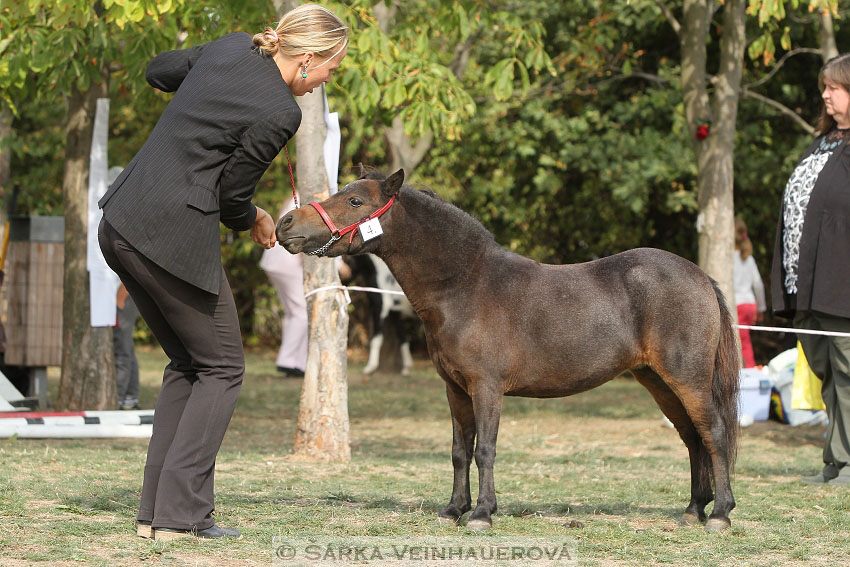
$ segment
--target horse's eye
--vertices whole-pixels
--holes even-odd
[[[351,206],[356,208],[362,206],[363,203],[359,197],[352,197],[349,199],[349,203]]]

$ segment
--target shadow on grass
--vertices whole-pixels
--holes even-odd
[[[821,426],[811,426],[805,425],[794,427],[771,420],[758,422],[742,430],[741,438],[753,438],[772,442],[779,446],[797,448],[805,445],[823,448],[825,427]]]
[[[98,487],[97,493],[89,492],[62,496],[60,500],[62,508],[72,513],[83,515],[93,515],[105,512],[132,513],[134,516],[139,504],[139,494],[138,490],[123,487],[109,488],[105,489]]]
[[[627,502],[602,498],[597,502],[591,502],[579,504],[524,501],[509,503],[500,507],[500,514],[513,517],[526,517],[532,515],[553,516],[573,516],[588,517],[596,515],[648,518],[660,515],[675,520],[680,518],[687,504],[685,501],[680,508],[639,505]]]

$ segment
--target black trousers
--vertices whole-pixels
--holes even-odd
[[[107,264],[118,274],[170,361],[164,372],[162,386],[156,404],[153,431],[148,450],[138,520],[151,521],[154,528],[205,529],[213,525],[215,459],[234,410],[244,374],[244,358],[236,308],[230,288],[224,273],[221,278],[221,287],[217,295],[206,292],[174,276],[142,255],[103,219],[98,230],[99,243]]]
[[[850,338],[804,334],[799,334],[798,338],[810,367],[817,377],[822,380],[822,394],[829,422],[827,429],[823,453],[823,463],[836,465],[839,469],[850,464]],[[794,320],[794,328],[850,333],[850,319],[831,315],[815,311],[798,311]]]

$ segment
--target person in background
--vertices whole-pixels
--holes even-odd
[[[121,284],[118,289],[116,298],[117,310],[117,323],[113,330],[114,354],[119,410],[139,410],[139,368],[134,346],[133,333],[139,314],[138,309],[129,295],[125,286]]]
[[[301,255],[289,254],[282,246],[275,246],[264,251],[260,261],[260,266],[274,286],[283,308],[282,324],[282,338],[276,361],[277,371],[288,377],[303,377],[307,358],[308,324],[306,302],[304,291],[302,261]],[[294,201],[289,199],[278,217],[279,218],[294,208]]]
[[[772,304],[778,315],[792,317],[795,329],[850,333],[850,216],[850,71],[850,54],[843,54],[829,60],[818,73],[823,105],[815,139],[805,152],[786,184],[777,228],[771,276]],[[820,473],[800,479],[810,484],[850,485],[850,345],[850,337],[797,333],[812,371],[823,381],[822,393],[829,421],[823,451],[823,467]]]
[[[302,258],[300,254],[289,254],[281,245],[264,250],[259,264],[275,288],[283,308],[282,325],[282,337],[276,360],[276,369],[286,377],[304,378],[308,349],[308,326],[307,309],[304,288]],[[350,268],[343,262],[341,256],[334,259],[339,275],[344,281],[351,276]],[[294,200],[290,198],[285,204],[277,218],[278,220],[285,214],[294,209]]]
[[[766,306],[764,285],[757,266],[752,254],[753,248],[752,243],[747,234],[747,226],[741,218],[736,218],[735,225],[735,248],[733,273],[735,298],[737,307],[737,315],[739,324],[749,326],[762,321]],[[742,351],[742,358],[745,368],[751,368],[756,366],[749,329],[739,329]]]
[[[149,445],[135,533],[163,541],[188,536],[203,538],[241,537],[239,530],[215,525],[214,471],[217,455],[235,408],[246,366],[236,306],[221,260],[220,223],[235,231],[249,231],[253,240],[267,249],[276,244],[274,218],[251,202],[258,181],[301,124],[301,111],[294,97],[303,95],[328,82],[347,53],[349,29],[328,8],[306,3],[285,14],[276,25],[252,36],[239,31],[191,48],[160,53],[148,65],[145,78],[153,88],[175,93],[146,142],[98,203],[104,212],[97,236],[108,266],[118,274],[169,359],[156,404],[152,436]]]

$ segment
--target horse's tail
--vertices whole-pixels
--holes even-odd
[[[736,333],[726,300],[716,282],[712,278],[711,282],[716,295],[721,316],[721,328],[719,344],[715,354],[714,373],[712,384],[712,396],[714,404],[718,411],[725,427],[725,437],[730,473],[733,468],[737,453],[739,427],[738,412],[739,379],[740,367],[740,357]]]

